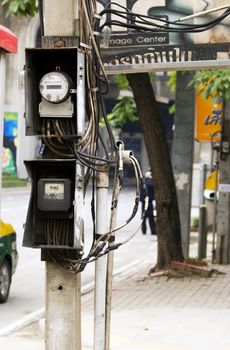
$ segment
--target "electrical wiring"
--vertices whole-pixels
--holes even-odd
[[[134,19],[136,18],[140,18],[145,23],[150,25],[154,25],[155,23],[150,22],[145,19],[157,21],[157,23],[161,22],[165,24],[173,24],[183,28],[185,26],[190,26],[195,28],[197,25],[186,23],[188,24],[180,23],[188,19],[190,19],[194,17],[197,17],[197,14],[196,14],[189,16],[184,17],[175,21],[171,21],[160,17],[158,16],[145,15],[137,13],[133,13],[129,10],[127,8],[121,7],[127,10],[125,12],[112,9],[104,10],[99,14],[102,16],[105,14],[113,14],[121,17],[131,22],[135,20],[135,22],[138,22]],[[221,9],[227,8],[230,8],[230,4],[229,6],[225,6]],[[199,26],[206,26],[206,24],[199,24]],[[103,28],[105,25],[104,23]],[[211,10],[208,11],[211,12]],[[201,15],[201,13],[198,14]]]
[[[80,0],[79,3],[80,14],[79,19],[81,50],[85,55],[85,87],[86,112],[85,110],[86,124],[85,131],[82,136],[77,136],[76,123],[76,116],[67,118],[55,117],[50,118],[44,117],[41,120],[42,139],[47,148],[53,152],[59,158],[66,158],[75,159],[77,163],[82,166],[84,173],[84,196],[90,177],[92,181],[91,217],[93,224],[93,232],[92,243],[89,251],[86,256],[79,249],[75,249],[71,240],[73,240],[74,222],[72,214],[67,218],[45,218],[43,224],[43,229],[45,240],[45,245],[48,246],[50,259],[72,273],[76,273],[81,271],[90,263],[127,242],[136,234],[140,226],[131,233],[128,238],[124,239],[117,243],[114,243],[112,238],[122,231],[122,229],[128,225],[138,212],[138,207],[140,199],[140,188],[142,181],[142,175],[139,164],[135,157],[130,154],[130,163],[134,170],[136,182],[136,190],[133,207],[129,216],[121,225],[116,226],[110,225],[108,232],[97,235],[95,223],[95,188],[96,174],[99,172],[108,172],[111,166],[116,170],[113,172],[114,182],[114,186],[117,186],[115,191],[111,199],[111,207],[114,209],[118,201],[118,194],[121,188],[123,171],[121,171],[122,157],[122,152],[115,142],[113,133],[107,117],[102,95],[108,91],[108,82],[100,52],[100,38],[97,33],[99,28],[100,20],[95,16],[96,12],[96,1]],[[99,125],[100,117],[104,120],[105,127],[107,134],[108,142],[104,142]],[[111,208],[111,223],[112,221],[112,214],[113,210]]]
[[[102,63],[101,55],[99,53],[98,47],[95,40],[93,32],[91,23],[89,19],[88,12],[87,10],[85,1],[83,0],[82,2],[84,14],[87,22],[88,28],[93,45],[95,52],[96,55],[99,61],[101,70],[102,70],[103,74],[105,78],[106,79],[107,79],[107,75],[105,71],[103,61]]]
[[[88,254],[85,258],[76,259],[70,258],[68,250],[64,249],[55,249],[51,251],[51,255],[54,261],[69,271],[74,273],[82,271],[88,263],[92,263],[102,256],[106,254],[110,251],[116,249],[129,241],[135,236],[138,231],[140,227],[141,223],[139,225],[129,237],[122,241],[117,243],[110,244],[110,239],[112,235],[116,232],[120,230],[130,223],[131,219],[136,215],[137,211],[136,205],[138,206],[140,195],[140,185],[141,181],[140,174],[140,170],[137,164],[138,163],[135,157],[131,156],[132,157],[130,160],[134,168],[136,179],[136,196],[134,208],[130,217],[126,221],[123,225],[117,227],[102,235],[96,239],[96,235],[94,235],[94,241]],[[55,244],[60,244],[60,238],[57,240],[58,232],[52,240]],[[55,229],[55,233],[60,231],[60,222]],[[64,244],[68,245],[67,239],[68,233],[65,236]],[[115,201],[114,195],[111,202]],[[49,233],[53,232],[51,228]],[[141,221],[143,220],[143,215]],[[49,230],[49,225],[47,230]],[[147,205],[144,206],[147,208]],[[118,182],[120,181],[118,178]]]
[[[132,165],[133,163],[136,179],[136,194],[134,202],[134,206],[131,214],[127,220],[121,225],[117,227],[112,229],[108,232],[103,234],[99,237],[95,243],[95,246],[97,246],[99,242],[103,241],[108,241],[111,236],[116,232],[122,229],[129,224],[136,214],[137,213],[140,196],[140,188],[142,180],[143,179],[140,179],[138,172],[138,170],[135,163],[136,160],[136,158],[134,162],[133,159],[134,158],[136,157],[132,157]],[[112,206],[111,206],[113,209],[113,202],[112,200]]]
[[[192,33],[201,32],[209,29],[223,21],[230,13],[230,5],[217,8],[210,10],[204,11],[200,13],[185,17],[174,22],[155,16],[140,15],[140,14],[132,12],[126,8],[114,2],[109,5],[114,4],[126,11],[121,11],[107,8],[108,6],[102,11],[101,11],[99,15],[102,16],[106,14],[113,14],[126,20],[126,23],[122,22],[118,20],[106,20],[102,26],[100,26],[100,31],[102,31],[104,27],[108,26],[115,25],[122,27],[139,31],[143,31],[154,32],[161,30],[165,32],[187,32]],[[188,24],[180,23],[183,21],[216,11],[222,10],[228,8],[223,14],[208,22],[199,24]],[[164,25],[159,24],[163,23]]]
[[[230,2],[229,4],[221,6],[207,10],[202,11],[198,13],[196,13],[192,15],[186,16],[182,18],[181,18],[177,21],[183,22],[181,21],[185,21],[202,16],[204,16],[208,14],[222,10],[226,8],[230,8]],[[207,8],[208,4],[206,0],[204,0],[206,2],[206,6]]]
[[[97,4],[95,0],[91,1],[79,1],[80,17],[80,41],[86,44],[81,49],[85,53],[86,61],[86,115],[88,118],[87,126],[83,137],[77,137],[77,131],[75,128],[75,122],[74,118],[43,118],[42,125],[42,134],[45,145],[55,153],[59,157],[70,158],[74,158],[87,168],[91,170],[101,171],[101,167],[105,165],[115,164],[117,158],[114,137],[107,119],[105,110],[103,106],[102,95],[105,91],[101,91],[100,84],[105,84],[107,89],[107,79],[99,51],[99,43],[94,37],[93,29],[97,21],[95,17],[96,9]],[[100,134],[99,125],[99,115],[105,120],[105,126],[108,133],[109,141],[108,145],[103,142]],[[99,143],[101,145],[102,155],[99,151]]]

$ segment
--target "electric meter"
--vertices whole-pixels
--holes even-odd
[[[37,206],[39,210],[44,211],[68,211],[71,206],[71,183],[69,179],[39,179],[37,186]]]
[[[72,82],[70,77],[66,74],[62,72],[57,71],[53,71],[48,73],[44,75],[40,81],[39,88],[41,94],[43,98],[47,101],[55,104],[65,102],[63,101],[67,100],[70,95],[70,90],[72,87]]]

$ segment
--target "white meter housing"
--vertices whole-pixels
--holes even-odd
[[[40,81],[39,89],[42,96],[45,100],[51,103],[55,103],[55,104],[64,102],[70,95],[70,89],[72,88],[72,84],[71,80],[67,74],[61,72],[55,71],[54,72],[50,72],[43,76],[41,80]]]

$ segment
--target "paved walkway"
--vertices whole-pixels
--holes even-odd
[[[230,266],[214,266],[220,271],[226,274],[216,274],[210,278],[196,277],[172,278],[162,277],[146,278],[150,266],[149,262],[143,261],[137,268],[127,271],[115,278],[114,285],[111,339],[111,350],[230,350]],[[13,350],[45,350],[44,342],[39,323],[37,322],[7,336],[0,337],[0,349]],[[84,350],[93,349],[93,292],[83,296],[82,342]]]

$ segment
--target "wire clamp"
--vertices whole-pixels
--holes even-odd
[[[71,94],[77,94],[77,89],[71,89],[69,90]]]

